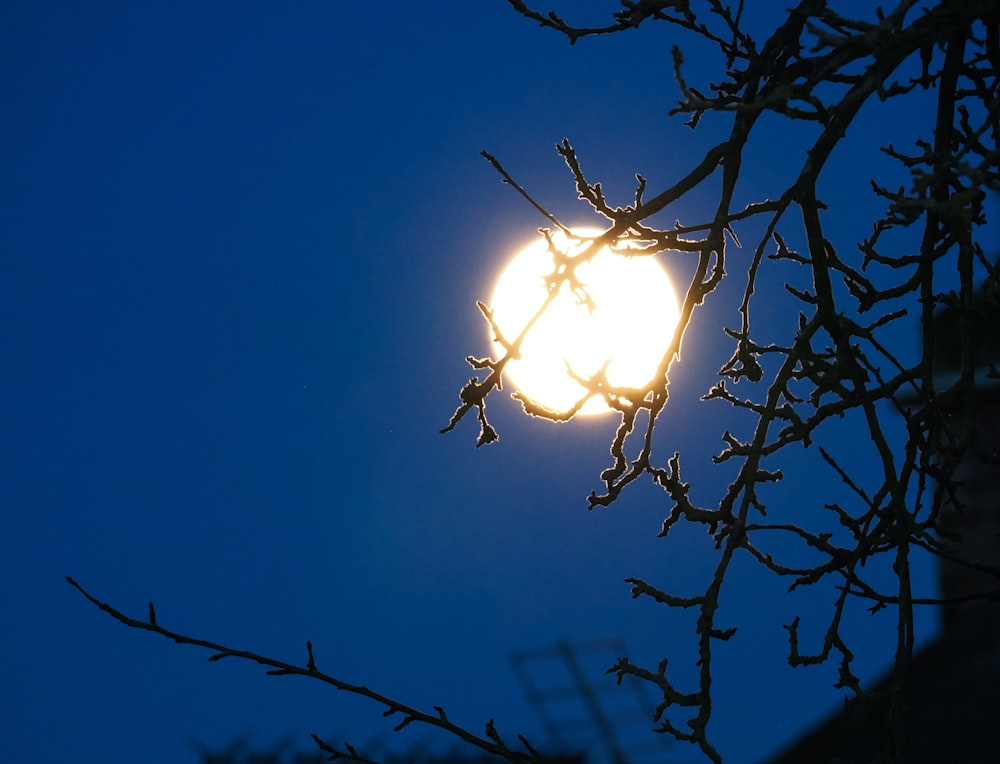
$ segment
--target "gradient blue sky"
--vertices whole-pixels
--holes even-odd
[[[422,3],[65,3],[10,0],[0,24],[0,318],[5,359],[0,377],[0,468],[6,529],[0,537],[3,761],[170,764],[196,761],[192,740],[220,749],[240,734],[263,746],[287,734],[306,750],[310,730],[362,746],[435,744],[418,728],[392,739],[378,707],[299,680],[269,678],[249,663],[205,664],[206,655],[121,626],[95,610],[63,581],[68,573],[97,595],[138,616],[154,599],[161,625],[294,661],[311,638],[320,668],[419,706],[440,705],[476,731],[492,716],[503,733],[544,739],[508,665],[510,651],[607,636],[622,636],[638,662],[670,655],[679,681],[694,680],[692,627],[687,617],[631,598],[622,578],[638,575],[680,594],[700,592],[715,560],[710,540],[678,528],[667,542],[655,537],[669,505],[649,486],[628,492],[613,509],[588,513],[584,497],[598,484],[615,422],[605,418],[559,426],[523,419],[516,404],[499,395],[489,408],[502,442],[476,451],[474,421],[439,436],[469,375],[464,355],[486,353],[486,331],[477,312],[504,260],[543,222],[478,155],[485,148],[569,224],[594,224],[552,146],[566,135],[613,199],[628,203],[638,171],[657,189],[675,181],[728,126],[711,117],[694,133],[666,113],[677,98],[668,51],[674,41],[685,46],[692,79],[719,79],[718,63],[667,26],[571,46],[515,14],[502,0]],[[785,664],[785,623],[801,613],[804,636],[822,633],[828,589],[784,597],[784,585],[741,563],[723,602],[739,637],[719,650],[714,724],[719,747],[733,764],[759,760],[840,703],[833,666],[792,672]],[[710,468],[729,410],[697,402],[731,352],[720,327],[735,324],[738,276],[705,306],[687,339],[656,445],[662,458],[681,448],[698,502],[709,503],[730,473]],[[869,177],[883,160],[848,143],[826,190],[841,248],[868,234]],[[745,162],[744,200],[779,194],[809,140],[776,124]],[[851,619],[862,674],[871,677],[886,665],[892,614]],[[815,510],[838,481],[803,458],[804,473],[789,480],[788,510]],[[910,108],[860,120],[850,138],[861,146],[888,123],[907,125],[931,114],[926,100]],[[686,221],[707,217],[715,186],[695,193],[668,214]],[[562,3],[590,22],[613,1]],[[860,450],[847,428],[830,442],[846,454]],[[779,5],[768,7],[749,23],[767,30]],[[758,319],[776,327],[787,314],[763,312]],[[673,746],[672,761],[692,761],[694,753]],[[681,281],[690,266],[667,262]]]

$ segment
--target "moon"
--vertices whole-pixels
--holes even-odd
[[[572,377],[591,378],[606,365],[606,378],[610,386],[640,388],[652,381],[673,337],[679,314],[677,299],[666,271],[652,256],[626,256],[604,247],[588,262],[584,262],[574,269],[583,291],[575,291],[565,282],[539,319],[529,327],[521,345],[519,357],[510,359],[505,368],[511,382],[531,401],[556,413],[566,413],[586,395],[588,390]],[[506,266],[495,286],[490,305],[494,323],[507,342],[513,342],[545,302],[548,294],[547,281],[556,268],[546,240],[540,239],[521,250]],[[575,229],[572,238],[558,231],[551,236],[557,249],[575,258],[587,250],[590,239],[604,233],[596,229]],[[592,395],[577,413],[585,415],[597,415],[612,412],[602,395]],[[491,339],[500,355],[507,351],[495,336]]]

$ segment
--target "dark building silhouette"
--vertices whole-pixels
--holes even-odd
[[[994,764],[1000,761],[1000,602],[986,603],[981,601],[942,605],[943,630],[940,638],[914,656],[902,698],[906,737],[905,762],[928,763]],[[969,454],[958,470],[963,508],[949,507],[942,520],[961,537],[954,543],[963,558],[1000,569],[1000,466],[995,462],[1000,452],[1000,382],[996,369],[1000,364],[1000,300],[981,301],[982,314],[977,325],[977,398],[975,404],[975,421],[982,450],[993,457],[993,465]],[[888,691],[892,677],[887,677],[875,686],[873,697],[845,709],[788,747],[768,764],[865,764],[879,760],[887,746]],[[940,597],[955,599],[1000,588],[1000,582],[992,575],[953,563],[939,562]],[[943,375],[958,374],[959,354],[957,316],[944,312],[936,325],[938,356]],[[959,410],[953,414],[953,429],[970,426]]]

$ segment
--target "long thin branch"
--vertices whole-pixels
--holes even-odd
[[[361,685],[349,683],[320,671],[317,667],[311,641],[306,641],[307,663],[303,665],[286,662],[248,651],[231,648],[215,642],[185,635],[159,626],[152,601],[148,607],[148,620],[135,619],[93,596],[70,576],[65,579],[89,601],[116,620],[129,627],[150,632],[184,645],[191,645],[213,651],[208,660],[213,662],[226,658],[235,658],[252,662],[268,668],[267,674],[274,676],[297,675],[320,681],[342,691],[369,699],[386,707],[383,716],[403,715],[393,730],[398,731],[414,722],[436,727],[488,753],[513,762],[541,762],[541,757],[529,745],[527,751],[513,750],[502,740],[496,730],[492,718],[486,725],[486,737],[481,737],[450,721],[443,708],[434,706],[435,713],[425,712]],[[362,761],[360,757],[341,754],[339,758],[352,758]],[[324,750],[337,752],[328,745]]]

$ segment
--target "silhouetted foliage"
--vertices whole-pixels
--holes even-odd
[[[286,741],[279,742],[263,750],[252,749],[244,739],[237,739],[222,750],[214,750],[202,745],[197,745],[201,764],[320,764],[327,759],[321,752],[315,750],[308,752],[292,750]]]
[[[719,0],[624,0],[605,26],[584,27],[518,0],[508,0],[515,11],[573,42],[662,22],[667,40],[676,39],[672,60],[681,98],[671,111],[695,130],[704,120],[727,120],[729,135],[655,193],[639,173],[624,207],[610,201],[611,191],[590,178],[569,139],[557,145],[577,195],[608,225],[575,260],[548,279],[552,297],[573,275],[573,270],[607,245],[636,255],[688,259],[694,274],[684,293],[679,328],[655,378],[642,389],[613,388],[599,374],[588,380],[579,405],[596,394],[621,417],[599,488],[588,496],[591,509],[611,505],[635,482],[647,478],[669,499],[661,537],[680,524],[697,525],[713,538],[717,554],[714,572],[701,594],[680,596],[644,579],[629,579],[634,596],[693,611],[699,681],[692,689],[676,686],[665,660],[649,668],[621,658],[612,672],[646,679],[659,693],[654,728],[697,746],[710,761],[722,761],[711,736],[714,645],[737,632],[720,617],[720,597],[738,555],[747,555],[795,588],[835,579],[836,591],[823,641],[812,653],[799,640],[799,618],[787,625],[791,666],[837,661],[840,687],[863,694],[840,623],[850,602],[895,611],[898,629],[890,694],[900,690],[914,652],[914,606],[923,602],[911,590],[910,553],[916,548],[1000,578],[1000,571],[958,556],[955,535],[941,515],[964,501],[956,467],[971,458],[996,465],[999,455],[980,444],[975,426],[977,389],[1000,378],[975,352],[993,334],[982,313],[1000,300],[1000,270],[981,245],[987,195],[1000,189],[1000,41],[1000,2],[993,0],[899,1],[860,20],[841,16],[821,0],[800,0],[762,43],[744,31],[744,2],[728,5]],[[733,356],[706,385],[705,400],[727,403],[752,424],[721,433],[725,446],[714,461],[736,467],[736,477],[713,496],[718,484],[693,486],[681,478],[681,454],[654,454],[653,430],[669,403],[671,378],[687,330],[710,295],[732,277],[743,281],[739,326],[726,328]],[[898,101],[932,92],[937,107],[915,146],[895,145],[889,117],[881,149],[905,170],[910,182],[895,189],[871,178],[878,205],[867,234],[853,250],[825,226],[826,207],[817,189],[862,108],[891,115]],[[414,722],[437,726],[487,753],[516,762],[543,758],[523,739],[508,744],[490,722],[481,736],[456,726],[441,707],[425,712],[319,671],[309,645],[306,664],[298,666],[177,634],[158,625],[151,605],[148,620],[134,620],[84,592],[94,603],[125,624],[214,651],[212,660],[235,657],[256,661],[278,675],[299,674],[375,700],[404,727]],[[737,206],[745,154],[774,147],[757,137],[765,114],[791,121],[812,138],[794,181],[768,198]],[[813,447],[854,496],[848,504],[801,495],[796,523],[771,522],[763,495],[783,481],[782,457]],[[499,439],[486,414],[486,400],[503,382],[505,366],[518,354],[523,335],[508,338],[499,357],[468,357],[478,374],[461,389],[460,404],[444,431],[450,431],[470,412],[479,417],[478,447]],[[828,425],[846,418],[863,423],[880,482],[864,485],[824,441]],[[776,336],[763,336],[751,322],[761,282],[779,277],[795,304]],[[685,68],[681,45],[687,35],[715,46],[723,69],[694,83]],[[703,220],[663,224],[662,215],[694,189],[713,188],[717,205]],[[911,359],[883,339],[886,326],[905,317],[920,324],[920,351]],[[951,376],[937,368],[936,313],[949,307]],[[901,761],[904,743],[899,703],[889,703],[887,759]],[[769,538],[792,536],[812,558],[810,565],[775,558]],[[500,160],[484,151],[485,158],[557,229],[570,230],[520,186]],[[872,582],[869,563],[880,556],[890,558],[895,588],[885,591]],[[745,246],[749,264],[736,267],[727,259],[743,226],[763,231]],[[349,745],[337,746],[315,738],[329,759],[369,760]],[[516,393],[528,415],[562,421],[575,412],[549,412]],[[997,599],[997,587],[976,598]],[[917,231],[917,247],[904,243]]]
[[[299,751],[287,752],[284,746],[276,746],[269,750],[250,751],[240,740],[221,752],[205,751],[201,753],[201,764],[320,764],[328,759],[322,752],[307,753]],[[414,753],[388,755],[380,759],[385,764],[487,764],[495,759],[487,754],[472,755],[450,754],[422,755]],[[585,757],[578,755],[556,755],[545,758],[548,764],[585,764]]]
[[[198,746],[201,764],[321,764],[327,760],[327,756],[321,751],[306,752],[292,749],[286,740],[263,749],[252,748],[243,740],[236,740],[222,750],[211,750],[203,746]],[[484,753],[474,754],[449,753],[425,754],[414,751],[380,756],[380,761],[384,764],[487,764],[496,759]],[[585,758],[581,755],[565,754],[558,754],[545,757],[548,764],[585,764]]]

